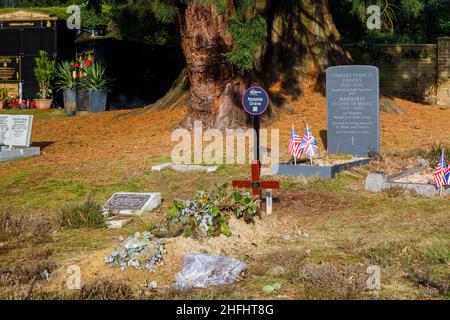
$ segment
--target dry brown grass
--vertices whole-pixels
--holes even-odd
[[[80,290],[75,297],[76,299],[89,300],[124,300],[132,298],[133,294],[131,287],[124,283],[115,281],[115,282],[105,279],[99,279],[82,286]]]
[[[0,296],[1,297],[7,299],[30,299],[32,296],[37,282],[45,279],[43,272],[47,272],[51,273],[56,267],[56,263],[52,257],[52,251],[48,249],[29,249],[26,253],[23,259],[17,261],[9,268],[0,265],[0,285],[8,289]]]
[[[29,215],[13,216],[8,212],[0,212],[0,249],[10,249],[19,245],[22,247],[29,245],[33,245],[45,242],[51,241],[51,232],[59,228],[59,223],[54,219],[40,215],[38,216]]]
[[[301,296],[308,299],[357,299],[365,289],[365,283],[367,275],[363,266],[357,265],[348,265],[340,263],[333,263],[327,262],[315,263],[303,252],[296,250],[289,250],[287,251],[276,251],[258,258],[252,266],[252,274],[256,276],[265,276],[279,278],[287,280],[292,285],[300,286]]]

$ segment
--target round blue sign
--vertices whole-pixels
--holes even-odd
[[[269,97],[267,92],[262,88],[258,86],[252,86],[245,91],[242,97],[242,104],[246,112],[252,115],[258,115],[264,113],[267,109],[269,102]]]

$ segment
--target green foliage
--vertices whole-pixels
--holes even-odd
[[[79,82],[80,88],[84,90],[101,91],[105,91],[109,90],[110,84],[113,81],[106,76],[106,67],[101,63],[97,62],[93,62],[91,66],[87,67],[83,61],[83,76]]]
[[[71,89],[75,87],[77,82],[76,78],[74,79],[72,74],[71,67],[73,63],[74,62],[64,61],[57,65],[56,72],[56,77],[55,86],[57,90]]]
[[[117,5],[111,7],[110,15],[113,22],[112,32],[119,34],[121,38],[130,40],[141,41],[145,43],[164,45],[179,45],[179,37],[174,23],[168,23],[166,18],[163,17],[157,18],[154,13],[154,7],[159,4],[151,0],[150,5],[147,0],[137,0],[135,1],[130,1],[124,4]],[[173,18],[173,13],[169,15]]]
[[[445,145],[441,143],[438,144],[433,144],[430,150],[426,155],[426,159],[430,161],[430,165],[433,167],[436,167],[440,157],[443,151],[447,162],[450,162],[450,146]]]
[[[153,0],[155,1],[151,1],[151,8],[153,13],[158,20],[164,23],[171,23],[173,22],[176,15],[179,11],[178,7],[171,2],[163,0]]]
[[[67,18],[68,14],[66,12],[67,7],[60,7],[56,6],[52,7],[44,7],[46,6],[38,7],[30,7],[26,6],[28,7],[22,7],[21,9],[29,11],[38,12],[40,12],[48,14],[51,16],[63,19]],[[0,8],[0,13],[6,13],[16,11],[19,9],[15,8]]]
[[[256,9],[256,0],[238,0],[231,2],[224,0],[199,0],[200,5],[214,5],[219,14],[226,13],[228,9],[233,10],[233,14],[229,20],[229,30],[233,37],[233,48],[231,52],[224,53],[226,60],[237,68],[241,74],[252,69],[254,58],[261,44],[265,42],[267,38],[267,24],[264,18]],[[157,20],[166,23],[172,23],[175,17],[179,12],[179,5],[186,1],[182,0],[176,2],[164,0],[155,0],[151,2],[151,9]]]
[[[353,43],[356,42],[369,43],[434,43],[439,36],[446,36],[450,31],[450,2],[437,0],[391,0],[393,1],[379,0],[370,1],[362,0],[340,0],[336,6],[330,6],[335,22],[345,41]],[[368,30],[366,23],[368,17],[366,11],[367,7],[372,4],[380,6],[381,12],[382,27],[381,30]]]
[[[229,30],[233,36],[233,48],[231,52],[224,54],[228,62],[236,66],[241,73],[253,69],[253,63],[254,57],[260,45],[263,44],[267,37],[267,25],[265,20],[261,15],[256,15],[247,21],[243,21],[243,19],[238,16],[231,17],[229,23]]]
[[[81,23],[83,27],[90,28],[94,28],[99,25],[108,25],[111,19],[110,14],[110,7],[108,6],[102,6],[99,12],[96,9],[86,6],[88,7],[81,7]]]
[[[40,89],[38,95],[42,99],[46,99],[50,97],[52,93],[52,83],[54,79],[55,75],[55,61],[49,58],[48,53],[42,50],[39,53],[39,57],[35,57],[36,66],[34,70],[34,74],[37,81]]]
[[[65,208],[60,211],[61,225],[67,228],[79,228],[83,227],[92,228],[101,228],[105,226],[105,218],[102,211],[102,206],[89,198],[89,199],[82,204],[69,207]]]
[[[230,214],[234,214],[238,218],[243,217],[246,222],[253,222],[253,217],[257,212],[256,204],[251,197],[250,192],[237,191],[233,190],[226,184],[223,185],[218,185],[212,190],[208,192],[201,190],[196,193],[193,199],[182,201],[175,200],[173,205],[169,210],[168,219],[169,223],[181,224],[184,228],[184,232],[186,236],[198,235],[203,237],[212,236],[217,236],[221,234],[232,235],[228,223]]]
[[[10,89],[8,88],[0,88],[0,102],[7,104],[12,101],[9,93]]]

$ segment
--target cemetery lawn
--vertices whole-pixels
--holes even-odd
[[[221,298],[244,299],[346,299],[449,299],[450,270],[450,202],[448,198],[424,198],[408,192],[394,189],[375,194],[364,191],[364,181],[367,174],[374,171],[394,171],[412,166],[422,153],[418,151],[438,142],[449,143],[448,132],[443,129],[450,121],[450,109],[440,109],[434,106],[426,106],[394,99],[408,114],[381,113],[381,138],[384,158],[367,166],[338,174],[336,179],[276,177],[281,183],[281,190],[274,191],[274,213],[250,224],[235,219],[230,222],[232,235],[198,240],[182,237],[167,239],[165,265],[157,268],[157,273],[139,272],[129,268],[123,273],[106,265],[102,259],[116,247],[118,236],[126,236],[162,222],[167,208],[175,198],[188,199],[199,189],[207,189],[218,183],[249,178],[249,165],[220,166],[216,173],[179,173],[167,169],[160,172],[152,172],[150,166],[170,161],[171,133],[177,126],[185,111],[155,111],[149,110],[119,111],[68,118],[58,110],[35,111],[32,142],[44,148],[40,157],[0,164],[0,211],[9,212],[14,216],[47,216],[55,219],[62,208],[83,202],[89,197],[102,204],[115,192],[163,192],[163,207],[147,217],[134,219],[131,224],[120,230],[97,228],[64,229],[51,233],[50,239],[37,242],[30,238],[12,246],[0,232],[0,277],[4,268],[26,269],[30,252],[51,249],[51,280],[34,281],[32,299],[77,298],[75,293],[65,289],[66,266],[77,264],[81,267],[83,285],[104,279],[130,287],[133,293],[131,298],[148,299],[217,299]],[[180,293],[167,288],[174,280],[175,273],[181,271],[183,252],[208,252],[240,258],[248,264],[247,271],[232,285]],[[269,125],[280,130],[281,159],[287,159],[287,146],[292,117],[299,126],[305,116],[323,151],[323,142],[318,132],[326,128],[325,98],[309,89],[301,101],[289,99],[294,114],[282,114]],[[31,281],[24,281],[12,286],[0,278],[0,297],[26,298]],[[367,266],[378,265],[381,270],[381,291],[366,290]],[[281,283],[281,289],[265,294],[262,289],[266,284]],[[158,290],[142,289],[143,280],[158,282]],[[112,298],[129,298],[113,293]]]

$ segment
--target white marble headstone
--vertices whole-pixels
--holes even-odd
[[[6,146],[23,147],[29,147],[31,142],[31,138],[33,115],[10,115],[0,114],[0,145]]]

